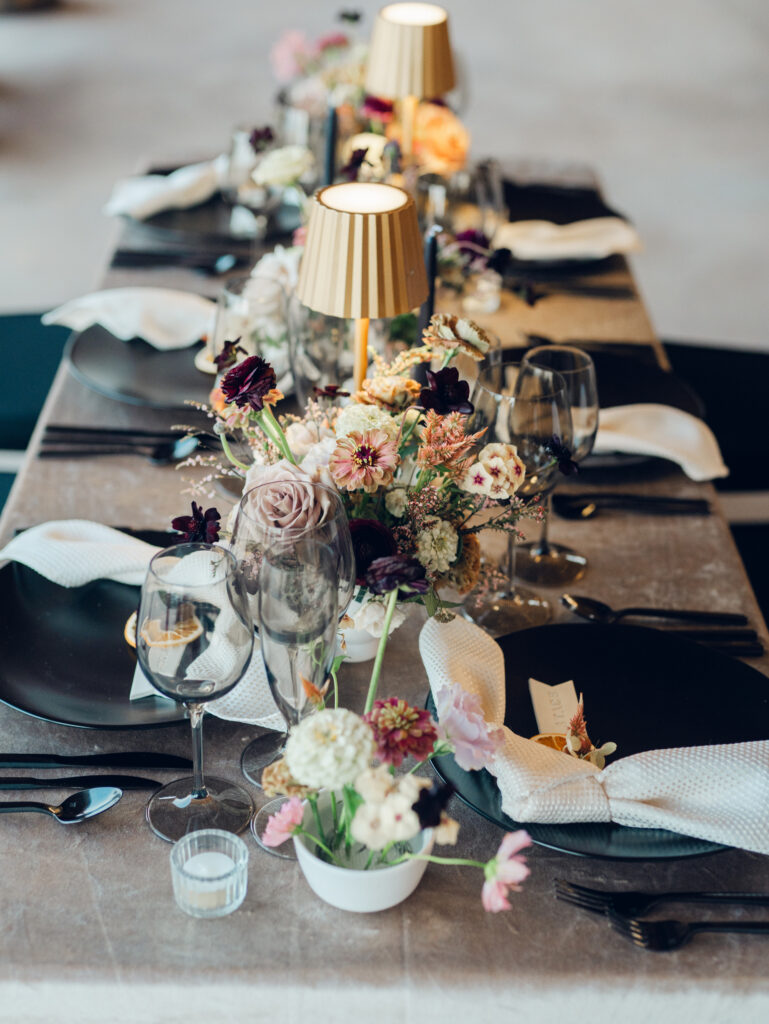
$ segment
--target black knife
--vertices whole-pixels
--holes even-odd
[[[0,777],[0,791],[11,790],[44,789],[64,789],[73,788],[78,789],[90,787],[115,787],[125,790],[159,789],[163,784],[155,780],[134,776],[115,774],[89,775],[59,778],[11,777]]]
[[[107,767],[160,770],[192,770],[192,762],[188,759],[174,755],[150,752],[125,752],[82,755],[65,755],[29,753],[0,754],[0,768],[11,768],[56,769],[62,767]]]

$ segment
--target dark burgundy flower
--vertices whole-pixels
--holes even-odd
[[[469,400],[469,385],[467,381],[460,380],[458,370],[454,367],[447,367],[436,372],[426,371],[428,386],[422,389],[420,396],[420,405],[425,409],[431,409],[441,416],[455,411],[469,416],[474,410],[474,406]]]
[[[260,153],[270,145],[274,140],[274,134],[272,130],[268,125],[262,128],[255,128],[250,134],[249,139],[251,147],[256,153]]]
[[[421,789],[418,799],[412,806],[419,819],[422,828],[437,827],[440,823],[441,815],[454,791],[453,786],[435,780],[430,787]]]
[[[245,355],[245,350],[238,344],[241,340],[239,336],[235,341],[225,341],[221,352],[213,360],[217,368],[220,373],[234,365],[238,360],[238,353]]]
[[[503,276],[508,272],[512,259],[512,251],[508,248],[499,248],[494,250],[488,258],[487,263],[487,268],[496,272]]]
[[[264,408],[264,399],[276,385],[276,376],[272,366],[259,356],[251,356],[234,366],[221,381],[221,389],[228,404],[234,403],[241,408],[249,407],[258,413]]]
[[[478,251],[479,249],[488,250],[490,242],[486,235],[482,232],[474,229],[469,229],[458,233],[455,237],[455,241],[458,243],[459,251],[463,254],[475,257],[481,255]]]
[[[366,519],[351,519],[349,524],[356,564],[356,583],[364,586],[366,574],[373,561],[382,557],[392,555],[398,550],[392,534],[388,528],[376,520]]]
[[[348,162],[339,171],[339,175],[345,180],[349,182],[357,181],[359,172],[363,164],[366,163],[367,148],[354,149]]]
[[[558,434],[553,436],[545,445],[547,450],[553,457],[557,461],[560,472],[566,475],[573,475],[577,473],[579,468],[577,463],[573,460],[571,451],[567,446],[563,445]]]
[[[191,504],[192,514],[177,517],[172,520],[172,528],[182,533],[184,542],[214,544],[219,540],[220,514],[213,506],[205,511],[193,501]]]
[[[355,24],[361,20],[362,16],[362,12],[356,9],[342,9],[338,15],[338,20],[351,24]]]
[[[410,705],[401,698],[390,697],[384,700],[376,700],[371,711],[362,717],[371,726],[377,745],[377,757],[382,763],[399,767],[406,756],[412,755],[418,762],[427,759],[432,753],[438,736],[436,726],[428,711],[419,709]]]
[[[318,397],[325,397],[333,400],[337,398],[349,397],[350,393],[341,389],[338,385],[329,384],[322,388],[313,385],[313,392]]]
[[[361,115],[365,118],[372,120],[377,120],[386,123],[390,122],[393,118],[394,114],[394,102],[371,95],[367,95],[364,99],[360,111]]]
[[[385,594],[397,589],[409,594],[425,593],[430,586],[425,576],[425,568],[415,559],[408,559],[400,554],[375,559],[370,565],[365,577],[366,586],[375,594]]]

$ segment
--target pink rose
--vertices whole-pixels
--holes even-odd
[[[330,509],[331,499],[323,489],[315,485],[305,471],[285,460],[266,467],[253,467],[245,483],[251,487],[244,495],[242,507],[245,514],[257,527],[268,532],[285,530],[298,531],[310,529],[323,523]]]

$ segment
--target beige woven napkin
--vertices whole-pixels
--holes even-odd
[[[498,227],[493,240],[493,248],[508,248],[517,259],[527,260],[600,259],[615,253],[637,252],[642,246],[635,228],[620,217],[600,217],[561,225],[541,220],[508,222]]]
[[[522,737],[504,727],[504,745],[487,768],[498,780],[504,812],[515,821],[546,824],[609,821],[632,827],[659,828],[769,855],[769,740],[740,743],[653,750],[614,760],[603,770]],[[505,707],[505,670],[501,648],[476,625],[458,618],[445,625],[429,619],[420,635],[420,650],[434,696],[442,686],[454,683],[479,696],[487,722],[503,726]]]
[[[221,187],[229,182],[230,174],[230,158],[225,154],[212,160],[182,167],[167,175],[153,174],[121,179],[115,185],[104,210],[107,215],[128,215],[138,219],[145,219],[163,210],[185,208],[197,205],[206,201]]]

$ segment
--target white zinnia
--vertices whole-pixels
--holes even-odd
[[[399,432],[399,423],[385,411],[376,406],[353,402],[343,408],[336,420],[335,428],[337,438],[346,436],[353,432],[363,432],[376,429],[383,430],[387,435],[389,441],[395,441]]]
[[[294,779],[301,784],[317,788],[337,789],[347,784],[351,784],[362,771],[369,766],[376,748],[372,730],[361,718],[349,710],[340,708],[323,710],[306,718],[291,730],[286,747],[285,759]]]
[[[289,145],[266,153],[253,173],[252,178],[256,184],[266,186],[285,186],[293,184],[298,181],[314,167],[314,158],[311,152],[307,147],[299,145]]]
[[[426,529],[422,530],[417,537],[417,558],[424,567],[430,571],[441,573],[447,572],[452,562],[456,559],[458,544],[458,534],[452,525],[448,522],[435,517],[430,517],[424,521],[429,524]]]

